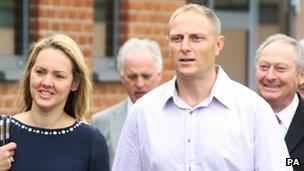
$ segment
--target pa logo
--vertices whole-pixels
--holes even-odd
[[[286,158],[286,166],[300,166],[301,165],[300,160],[299,158]]]

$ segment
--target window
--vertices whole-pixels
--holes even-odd
[[[226,1],[215,0],[214,5],[216,10],[221,10],[238,11],[245,11],[247,12],[249,8],[248,0],[224,0]]]
[[[1,40],[6,43],[3,43],[0,47],[0,55],[7,55],[14,54],[14,4],[12,0],[2,0],[0,4],[0,34]]]
[[[14,81],[18,80],[21,73],[23,69],[25,57],[24,53],[26,50],[28,40],[27,35],[28,37],[27,31],[28,31],[27,27],[28,23],[28,1],[26,0],[19,1],[13,0],[1,0],[0,5],[0,33],[1,41],[6,43],[2,43],[0,47],[0,81]]]
[[[95,81],[102,82],[115,82],[119,81],[119,76],[116,67],[116,55],[118,47],[118,40],[119,6],[119,0],[95,0],[94,13],[94,25],[93,48],[93,73],[94,73],[93,77]]]
[[[275,3],[269,3],[262,1],[260,4],[260,16],[259,14],[260,20],[259,18],[261,24],[262,23],[275,24],[279,23],[279,17],[280,13],[279,8],[279,2]]]
[[[188,0],[186,1],[187,3],[200,4],[201,5],[208,6],[209,2],[209,0]]]
[[[247,11],[248,9],[248,0],[187,0],[187,3],[193,3],[208,6],[213,6],[211,7],[217,10],[236,11]]]

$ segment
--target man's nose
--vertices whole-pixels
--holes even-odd
[[[268,71],[267,70],[266,79],[271,80],[272,80],[276,79],[277,73],[273,67],[270,67]]]
[[[142,77],[138,77],[138,79],[136,81],[136,87],[140,88],[144,87],[146,82]]]
[[[189,51],[191,48],[191,43],[188,38],[184,38],[182,42],[181,49],[184,51]]]

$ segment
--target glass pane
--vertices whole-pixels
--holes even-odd
[[[14,4],[13,0],[1,0],[0,3],[0,37],[2,44],[1,42],[0,51],[0,55],[9,55],[14,54]]]
[[[22,22],[23,18],[22,17],[23,13],[22,8],[24,1],[14,0],[1,0],[0,3],[0,38],[1,42],[6,42],[1,44],[0,49],[0,55],[5,55],[22,54],[23,52],[22,41],[22,33],[23,35],[22,26]]]
[[[210,1],[207,0],[188,0],[186,1],[188,5],[190,3],[194,4],[198,4],[206,6],[208,6],[208,2]]]
[[[242,11],[248,11],[249,7],[248,2],[249,4],[248,0],[214,0],[214,5],[216,10],[225,10]]]
[[[95,0],[94,15],[94,26],[93,47],[93,56],[112,56],[113,38],[113,16],[113,1],[105,0]]]
[[[283,26],[284,19],[282,17],[280,13],[280,9],[284,9],[283,4],[281,0],[261,0],[259,4],[259,35],[259,43],[263,42],[267,37],[273,34],[278,33],[284,33]]]

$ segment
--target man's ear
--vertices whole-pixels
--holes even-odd
[[[162,72],[158,72],[157,74],[158,80],[158,82],[160,82],[162,78]]]
[[[297,77],[298,81],[298,83],[299,85],[304,84],[304,70],[303,70],[299,72]]]
[[[216,42],[216,48],[215,55],[218,56],[223,48],[224,46],[225,39],[223,35],[221,35],[216,38],[217,39]]]
[[[78,89],[79,85],[79,78],[75,79],[74,79],[71,87],[71,91],[76,91]]]

